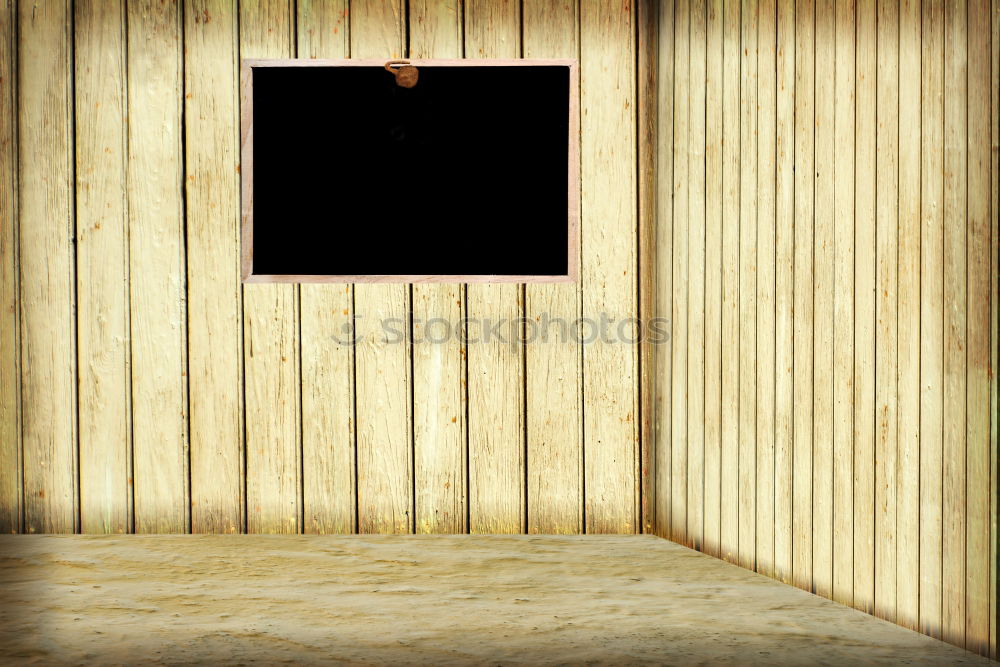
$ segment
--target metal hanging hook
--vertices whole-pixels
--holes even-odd
[[[384,68],[394,76],[397,85],[404,88],[411,88],[416,85],[419,77],[419,70],[406,60],[390,60],[385,63]]]

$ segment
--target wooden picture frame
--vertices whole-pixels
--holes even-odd
[[[567,228],[567,273],[559,275],[355,275],[273,275],[254,273],[253,265],[253,69],[268,67],[384,67],[387,62],[402,62],[397,59],[242,59],[241,64],[241,272],[243,283],[573,283],[579,278],[580,236],[580,137],[578,60],[574,59],[407,59],[401,61],[420,68],[442,67],[539,66],[564,66],[570,68],[569,105]]]

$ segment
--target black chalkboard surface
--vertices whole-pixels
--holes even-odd
[[[244,278],[251,281],[518,281],[562,281],[575,279],[578,163],[575,68],[573,61],[409,61],[419,74],[416,85],[407,89],[378,61],[244,61],[243,250]]]

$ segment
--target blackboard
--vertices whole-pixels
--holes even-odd
[[[579,169],[576,62],[568,60],[412,60],[386,67],[387,61],[246,60],[242,69],[243,188],[242,267],[245,282],[563,282],[577,276]],[[400,86],[394,73],[415,66],[418,81],[411,87]]]

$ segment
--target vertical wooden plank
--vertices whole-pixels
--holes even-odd
[[[297,286],[286,284],[251,284],[244,287],[243,307],[246,438],[246,480],[248,533],[300,533],[301,490],[300,393],[301,388],[299,356],[299,302]],[[239,49],[241,58],[282,58],[292,55],[293,9],[288,0],[268,0],[264,2],[241,0],[239,20]]]
[[[511,284],[478,285],[467,286],[467,314],[476,322],[508,322],[511,326],[503,326],[503,340],[493,339],[469,343],[468,354],[470,531],[478,533],[515,533],[524,531],[525,484],[524,381],[524,346],[520,339],[519,319],[524,313],[522,286]],[[516,58],[520,55],[519,4],[514,2],[494,3],[478,1],[467,4],[465,11],[465,54],[470,57]],[[575,488],[571,486],[559,491],[570,495],[564,497],[563,503],[572,503]]]
[[[74,4],[74,48],[76,111],[76,223],[79,381],[78,385],[81,531],[87,533],[122,533],[131,531],[132,515],[129,362],[129,311],[128,230],[126,188],[126,89],[124,8],[122,3],[85,0]]]
[[[982,139],[990,134],[990,35],[986,28],[990,24],[989,5],[985,0],[974,0],[968,4],[968,118],[967,136],[968,180],[968,222],[967,273],[968,333],[966,470],[967,474],[966,516],[967,520],[965,602],[965,645],[968,650],[988,656],[990,647],[990,585],[991,555],[989,517],[990,513],[990,452],[989,445],[990,413],[989,384],[991,322],[990,317],[990,255],[991,227],[995,230],[996,219],[991,219],[989,145]]]
[[[461,326],[465,288],[457,284],[415,284],[412,289],[413,326],[414,464],[415,530],[419,533],[466,533],[466,462],[465,347],[460,336],[451,334]],[[460,3],[455,0],[446,2],[420,0],[409,3],[409,38],[410,58],[457,58],[462,56],[462,20]]]
[[[696,549],[703,548],[705,485],[705,366],[706,344],[705,335],[706,263],[706,50],[707,10],[705,0],[691,0],[689,79],[690,84],[688,167],[689,172],[688,237],[689,262],[688,281],[688,361],[687,384],[688,406],[687,533],[689,543]]]
[[[350,38],[349,0],[296,0],[295,6],[296,12],[295,34],[296,42],[296,55],[300,58],[343,58],[349,56]],[[303,305],[306,290],[304,285],[302,289]],[[302,310],[303,327],[306,313]],[[328,298],[335,295],[323,294]]]
[[[831,598],[833,591],[833,483],[834,461],[833,437],[834,309],[835,259],[834,255],[836,150],[835,138],[836,28],[834,0],[818,0],[816,5],[815,158],[815,181],[814,288],[814,326],[813,429],[814,452],[813,543],[813,586],[816,594]]]
[[[673,295],[673,180],[674,154],[674,81],[675,3],[660,3],[658,17],[659,49],[658,57],[657,186],[656,235],[656,251],[658,266],[656,277],[656,314],[669,322],[667,340],[659,346],[656,356],[655,436],[656,442],[656,533],[664,538],[672,535],[671,519],[673,510],[672,467],[673,448],[672,431],[672,363],[674,342],[672,313]]]
[[[722,261],[723,157],[723,0],[709,0],[707,21],[705,158],[706,162],[705,341],[705,386],[704,551],[718,558],[721,544],[721,459],[722,339],[722,295],[723,265]]]
[[[688,327],[688,269],[690,258],[688,227],[690,223],[689,204],[689,162],[686,158],[690,149],[690,34],[691,14],[689,0],[678,0],[675,5],[674,86],[674,149],[675,153],[673,175],[673,243],[672,282],[674,286],[671,313],[673,338],[671,371],[672,375],[671,439],[672,443],[671,514],[671,539],[684,544],[689,544],[687,533],[688,495],[687,462],[689,442],[688,433],[688,389],[687,385]]]
[[[834,491],[833,526],[833,600],[850,605],[853,601],[853,474],[854,362],[854,315],[855,119],[855,0],[836,0],[836,65],[834,181],[835,194],[834,263],[834,325],[833,478]]]
[[[738,0],[725,0],[723,24],[723,176],[722,265],[722,309],[721,460],[721,557],[735,563],[739,547],[739,377],[740,324],[739,319],[739,247],[740,111],[740,5]]]
[[[189,528],[187,359],[182,124],[183,95],[181,33],[181,8],[177,2],[161,3],[151,0],[128,2],[128,156],[129,280],[130,292],[132,421],[135,531],[142,533],[184,533]]]
[[[355,348],[356,382],[358,531],[364,533],[405,533],[414,531],[413,508],[411,354],[409,338],[410,312],[410,290],[406,285],[386,284],[360,284],[355,286],[354,305],[356,343]],[[350,3],[350,57],[363,58],[398,58],[404,55],[405,10],[401,0],[363,0]]]
[[[876,133],[876,4],[869,0],[863,0],[857,4],[856,80],[857,90],[856,124],[855,259],[855,340],[854,491],[854,606],[868,613],[873,613],[874,583],[874,503],[875,341],[875,252],[876,248],[875,191]]]
[[[21,531],[22,501],[20,410],[20,348],[18,313],[17,199],[17,183],[16,174],[18,149],[16,137],[15,76],[16,71],[15,6],[11,0],[0,3],[0,268],[0,376],[0,533],[15,533]]]
[[[793,370],[794,244],[794,108],[795,10],[793,0],[777,0],[776,105],[775,270],[775,488],[774,577],[788,584],[792,579],[793,439]]]
[[[651,0],[639,0],[636,9],[637,33],[637,103],[638,213],[639,317],[642,333],[639,350],[640,432],[640,503],[641,533],[653,533],[656,522],[656,445],[654,432],[656,392],[656,352],[662,341],[663,332],[657,320],[655,287],[657,269],[656,238],[657,160],[658,32],[658,2]]]
[[[532,533],[582,533],[583,499],[582,495],[581,380],[580,345],[572,333],[558,324],[573,322],[580,316],[579,284],[530,284],[525,286],[525,316],[537,325],[535,339],[525,346],[527,449],[527,532]],[[577,57],[578,3],[551,3],[544,0],[526,0],[523,4],[523,51],[525,57]],[[660,446],[655,447],[657,459],[652,466],[661,475]],[[653,411],[657,418],[653,428],[658,428],[663,406],[656,404]],[[662,262],[662,249],[657,245],[654,255]],[[658,485],[655,492],[657,503],[663,496]],[[658,362],[665,348],[661,345],[656,352]],[[661,517],[659,504],[653,514]],[[664,197],[660,188],[656,197]]]
[[[776,0],[760,0],[758,34],[758,184],[756,329],[756,427],[756,570],[764,574],[772,576],[774,563],[774,512],[775,412],[775,257],[776,126]]]
[[[990,442],[991,472],[990,495],[991,503],[990,528],[990,657],[996,660],[1000,652],[1000,631],[998,627],[998,617],[1000,610],[998,571],[1000,567],[1000,534],[998,530],[998,516],[1000,512],[1000,482],[1000,402],[998,398],[1000,384],[998,347],[1000,347],[1000,234],[997,230],[997,222],[1000,217],[1000,132],[1000,0],[991,0],[992,12],[991,48],[992,58],[992,94],[990,119],[992,130],[991,153],[991,251],[991,283],[990,386]]]
[[[967,131],[967,27],[966,3],[948,2],[945,6],[945,95],[943,151],[944,155],[944,196],[943,200],[944,252],[944,357],[943,437],[942,574],[942,639],[963,647],[965,643],[966,481],[966,281]]]
[[[356,441],[354,411],[355,387],[354,366],[354,288],[350,285],[302,284],[300,288],[302,471],[304,532],[321,534],[355,533],[356,485]],[[343,58],[349,56],[349,24],[347,0],[299,0],[297,4],[296,34],[298,56],[313,58]]]
[[[814,43],[815,9],[813,0],[795,0],[795,94],[794,193],[795,211],[794,234],[794,296],[793,381],[794,389],[793,448],[793,585],[809,590],[813,582],[812,526],[813,416],[812,410],[813,376],[813,291],[814,159]]]
[[[920,410],[921,395],[920,372],[921,338],[921,241],[920,149],[921,119],[921,8],[919,0],[901,0],[899,42],[899,128],[907,128],[906,140],[899,143],[899,172],[897,328],[898,371],[897,380],[897,428],[898,468],[897,481],[896,622],[911,629],[918,628],[920,497]]]
[[[229,0],[186,0],[184,11],[187,240],[191,483],[192,532],[233,533],[245,529],[245,514],[241,294],[238,269],[237,110],[236,90],[237,28],[236,6]]]
[[[898,120],[899,2],[880,2],[877,7],[877,64],[876,207],[876,318],[875,389],[876,411],[875,436],[875,508],[874,605],[876,616],[892,621],[896,618],[896,577],[897,397],[897,292],[898,212],[898,153],[899,133]]]
[[[71,53],[72,18],[68,2],[26,3],[18,4],[18,219],[20,259],[20,310],[22,377],[22,431],[24,478],[24,528],[26,532],[73,532],[78,528],[76,351],[75,326],[75,260],[70,239],[74,238],[72,86]]]
[[[920,565],[919,614],[920,632],[941,638],[942,602],[942,483],[943,373],[943,152],[941,148],[944,116],[943,97],[943,6],[938,0],[927,0],[923,5],[922,43],[921,160],[921,307],[920,506]]]
[[[756,473],[756,250],[758,181],[757,176],[757,0],[742,0],[741,25],[740,96],[740,148],[739,287],[739,319],[740,323],[739,374],[739,563],[746,568],[754,568],[756,529]]]
[[[596,321],[604,315],[613,323],[615,343],[605,343],[601,338],[584,346],[584,394],[585,528],[588,533],[630,533],[638,530],[635,512],[638,426],[637,348],[627,340],[635,340],[634,317],[636,311],[636,210],[634,26],[631,2],[606,1],[581,3],[581,57],[582,265],[583,315]]]

